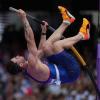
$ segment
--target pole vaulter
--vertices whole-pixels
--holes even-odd
[[[87,64],[84,60],[83,58],[79,53],[73,45],[70,49],[72,50],[76,57],[79,61],[83,67],[83,68],[90,78],[92,82],[99,97],[100,99],[100,90],[99,90],[95,81],[94,75],[92,73]],[[27,16],[28,17],[33,20],[40,24],[44,24],[44,23],[35,17],[32,16],[28,14],[26,14]],[[12,7],[9,7],[9,10],[14,12],[18,12],[18,10]],[[48,24],[48,29],[53,32],[55,31],[55,29],[49,25]]]

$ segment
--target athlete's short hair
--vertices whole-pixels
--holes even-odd
[[[8,73],[13,74],[11,75],[15,75],[23,71],[23,67],[22,69],[17,63],[13,63],[11,60],[9,63],[8,61],[6,68]]]

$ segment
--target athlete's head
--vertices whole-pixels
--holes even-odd
[[[18,64],[11,61],[9,62],[8,63],[6,67],[7,70],[10,74],[15,75],[23,71],[23,67],[22,69]]]

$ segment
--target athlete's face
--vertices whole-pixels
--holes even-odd
[[[12,62],[17,64],[21,67],[24,67],[26,65],[26,61],[24,57],[20,56],[17,56],[11,59]]]

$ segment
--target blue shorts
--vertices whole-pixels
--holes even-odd
[[[74,81],[79,77],[80,73],[80,68],[79,64],[75,58],[69,53],[65,51],[61,51],[63,52],[60,52],[54,55],[47,57],[46,61],[47,59],[47,66],[49,67],[50,71],[50,76],[48,80],[44,82],[45,81],[42,82],[35,79],[27,73],[27,75],[36,81],[43,83],[47,83],[51,82],[52,79],[56,79],[57,73],[55,68],[55,64],[56,65],[59,72],[59,74],[60,80],[62,84],[65,83],[69,83]]]
[[[60,80],[62,84],[67,83],[73,82],[74,81],[78,78],[80,74],[80,70],[79,66],[75,65],[73,67],[75,68],[71,68],[73,69],[69,71],[66,67],[68,66],[64,67],[60,65],[57,66],[57,67],[59,71],[60,79]],[[50,70],[50,79],[55,79],[56,78],[56,74],[57,74],[55,69],[54,64],[49,63],[48,66]]]
[[[55,75],[53,74],[57,72],[56,71],[54,65],[55,63],[59,71],[61,83],[66,83],[75,81],[79,76],[80,74],[80,68],[79,64],[75,58],[69,53],[66,51],[62,51],[54,55],[48,57],[47,59],[49,64],[48,65],[49,68],[51,73],[50,77],[53,78],[57,75]]]

